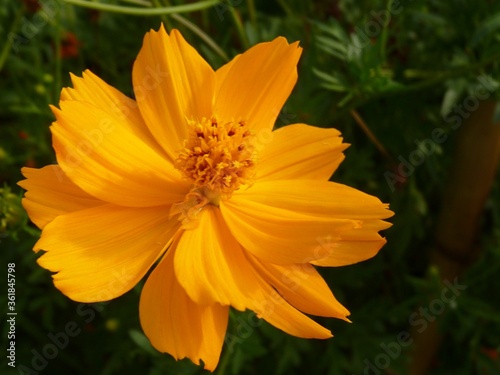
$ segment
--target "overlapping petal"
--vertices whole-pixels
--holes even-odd
[[[134,64],[133,71],[133,83],[135,95],[141,114],[154,137],[163,147],[171,161],[175,161],[178,152],[183,146],[183,142],[187,137],[187,120],[200,120],[204,117],[210,118],[212,114],[212,103],[215,86],[215,74],[213,70],[194,48],[188,44],[177,30],[173,30],[169,36],[162,25],[158,32],[151,31],[145,36],[142,47]]]
[[[310,338],[323,339],[332,337],[331,332],[308,317],[298,310],[283,298],[273,287],[263,280],[257,272],[261,286],[256,290],[256,294],[253,299],[249,301],[249,308],[256,313],[258,317],[265,319],[269,323],[291,335],[303,338]]]
[[[222,67],[216,72],[217,88],[214,101],[214,115],[226,121],[246,121],[258,138],[260,132],[269,132],[274,125],[275,121],[292,90],[297,80],[297,65],[302,49],[298,46],[298,42],[289,45],[285,38],[279,37],[271,42],[261,43],[251,48],[229,63],[231,67]]]
[[[333,182],[299,179],[301,180],[264,181],[256,183],[250,188],[233,195],[239,200],[242,196],[246,200],[279,208],[286,208],[298,214],[310,215],[311,220],[315,217],[326,219],[330,218],[362,220],[373,219],[385,219],[393,216],[393,212],[388,210],[388,204],[384,204],[376,197],[362,192],[349,186]]]
[[[215,93],[218,93],[221,89],[223,85],[228,84],[225,82],[228,74],[232,68],[235,63],[241,55],[242,54],[237,54],[232,60],[225,64],[215,71]]]
[[[185,231],[180,239],[176,250],[174,263],[177,278],[188,294],[195,302],[203,304],[212,304],[216,302],[225,305],[231,305],[239,310],[245,310],[248,306],[248,301],[252,295],[256,277],[255,272],[250,266],[240,246],[228,230],[217,207],[208,205],[198,216],[196,229]]]
[[[142,117],[136,102],[108,84],[89,70],[85,70],[80,78],[71,73],[71,80],[74,88],[63,88],[61,92],[61,100],[75,100],[89,103],[107,113],[120,120],[120,126],[126,128],[160,155],[164,154],[163,150],[151,134]]]
[[[152,272],[143,288],[140,301],[140,319],[143,330],[157,350],[169,353],[177,359],[188,357],[198,365],[202,359],[206,369],[213,371],[217,365],[226,331],[228,319],[228,306],[222,306],[216,303],[211,305],[201,305],[192,301],[178,282],[174,272],[174,247],[167,252],[161,262]]]
[[[42,230],[50,221],[60,215],[101,205],[105,203],[93,197],[82,190],[70,180],[66,176],[59,166],[55,165],[50,165],[39,169],[29,168],[22,168],[22,173],[26,180],[22,180],[18,184],[27,191],[22,202],[31,220]]]
[[[340,238],[335,240],[326,238],[322,241],[320,251],[325,256],[320,259],[310,262],[319,266],[343,266],[356,263],[374,257],[387,241],[377,232],[388,228],[393,224],[380,220],[364,220],[361,228],[349,230],[341,234]]]
[[[53,277],[55,286],[73,300],[84,302],[95,302],[109,300],[119,296],[131,289],[145,274],[166,247],[179,226],[178,220],[170,220],[168,207],[140,208],[130,208],[107,204],[58,216],[45,226],[40,239],[34,246],[35,251],[43,250],[47,251],[37,260],[41,266],[56,273]]]
[[[189,186],[182,181],[179,173],[167,160],[152,149],[124,125],[121,119],[86,102],[74,101],[61,101],[61,110],[53,108],[57,120],[51,128],[53,136],[53,143],[58,163],[66,175],[80,188],[98,199],[119,205],[141,207],[170,204],[182,200]]]
[[[294,124],[280,128],[272,133],[272,141],[259,151],[259,162],[257,166],[256,177],[259,181],[295,179],[313,179],[328,180],[344,158],[343,152],[349,145],[343,144],[338,129],[324,129],[302,124]]]
[[[324,265],[336,262],[349,264],[370,258],[379,250],[385,240],[380,237],[377,232],[391,225],[381,220],[393,215],[386,204],[382,204],[377,198],[344,185],[326,181],[306,180],[260,181],[247,190],[234,194],[231,200],[221,204],[222,214],[235,238],[247,249],[261,260],[280,265],[311,262],[322,265],[320,259],[325,258]],[[350,241],[371,242],[351,253],[352,249],[349,245]]]
[[[282,287],[271,278],[266,278],[261,265],[256,261],[252,261],[247,254],[233,237],[224,223],[222,216],[217,208],[208,206],[200,213],[198,227],[194,230],[184,232],[175,250],[174,264],[176,277],[186,292],[195,302],[208,305],[219,304],[229,304],[239,310],[249,309],[256,312],[258,316],[286,332],[299,337],[310,338],[322,338],[331,337],[331,333],[326,329],[300,312],[285,298],[276,292],[275,287]],[[337,316],[342,309],[327,293],[323,302],[312,300],[318,308],[312,310]],[[323,285],[311,271],[310,285],[321,286],[319,292],[324,291]],[[301,291],[294,301],[301,305]],[[303,290],[307,289],[307,285],[303,285]],[[286,293],[286,288],[280,288]]]
[[[266,279],[269,284],[273,286],[286,301],[299,310],[306,313],[319,316],[332,317],[348,320],[349,311],[337,301],[325,281],[312,265],[308,264],[298,264],[282,266],[262,262],[250,255],[249,257],[257,271]]]
[[[221,202],[221,212],[232,234],[242,246],[262,261],[283,265],[299,263],[306,263],[324,256],[317,250],[321,239],[330,236],[339,238],[340,233],[360,226],[360,221],[347,218],[339,218],[318,214],[313,207],[309,212],[296,212],[294,199],[285,199],[279,202],[266,199],[265,189],[263,195],[251,194],[258,183],[249,190],[239,194],[233,194],[231,200]],[[309,194],[314,185],[309,185]]]

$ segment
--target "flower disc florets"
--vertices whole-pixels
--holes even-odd
[[[180,152],[176,161],[176,166],[183,174],[186,179],[192,182],[194,189],[201,192],[213,203],[217,204],[220,199],[229,197],[234,190],[251,183],[254,172],[254,148],[251,142],[251,133],[244,121],[234,122],[227,122],[219,121],[215,118],[208,119],[204,118],[200,121],[189,121],[189,135],[184,145],[184,149]]]

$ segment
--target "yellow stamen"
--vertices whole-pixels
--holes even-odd
[[[200,121],[188,121],[189,135],[175,162],[176,168],[181,171],[185,178],[193,184],[193,188],[184,201],[173,206],[171,215],[180,214],[182,215],[178,218],[184,222],[194,219],[193,209],[200,211],[204,205],[209,203],[218,206],[221,199],[226,199],[230,197],[232,192],[243,186],[251,185],[254,173],[255,159],[255,151],[251,142],[252,136],[245,121],[233,122],[224,122],[213,118],[209,119],[204,118]]]

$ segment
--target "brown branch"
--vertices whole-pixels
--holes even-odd
[[[490,100],[480,103],[478,108],[467,118],[458,130],[454,162],[444,194],[441,209],[436,228],[435,245],[431,253],[430,263],[438,269],[442,280],[452,281],[461,275],[477,256],[477,244],[480,219],[497,170],[500,158],[500,123],[492,123],[496,103]],[[431,362],[439,349],[443,336],[439,329],[439,316],[434,321],[430,322],[425,330],[420,333],[413,331],[414,342],[412,347],[411,360],[411,375],[423,375],[428,373]]]
[[[352,116],[358,125],[379,151],[383,155],[390,165],[394,165],[398,164],[395,161],[383,145],[374,134],[367,125],[360,115],[356,110],[352,109],[350,112]]]

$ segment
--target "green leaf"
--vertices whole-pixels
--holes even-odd
[[[347,54],[347,46],[342,43],[330,38],[322,36],[318,36],[316,39],[318,44],[318,47],[327,53],[343,61],[346,60]]]
[[[322,85],[324,87],[333,91],[341,92],[345,92],[348,91],[345,81],[343,79],[335,77],[331,75],[321,71],[313,67],[313,71],[319,78],[323,80]]]
[[[471,45],[474,47],[482,40],[487,36],[492,33],[497,29],[500,28],[500,13],[497,13],[482,23],[471,38]]]
[[[441,116],[445,116],[451,112],[453,106],[456,105],[464,93],[466,88],[466,81],[462,79],[456,80],[449,82],[448,87],[443,97],[440,112]]]
[[[340,41],[342,41],[346,43],[349,41],[348,35],[339,23],[335,21],[334,21],[329,24],[329,25],[321,23],[322,22],[316,22],[314,23],[319,29],[325,33],[329,34],[332,37]]]
[[[128,331],[131,338],[136,344],[147,352],[155,356],[159,354],[153,347],[145,335],[141,332],[137,330],[133,329],[132,329]]]

